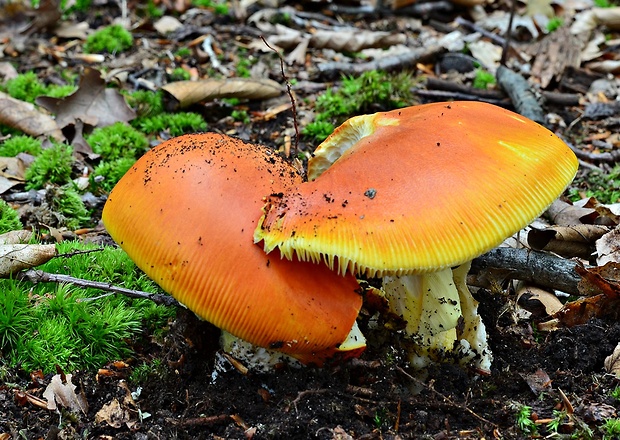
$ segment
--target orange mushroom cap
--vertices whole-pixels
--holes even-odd
[[[341,277],[323,265],[284,260],[278,256],[266,255],[260,246],[253,244],[252,234],[260,215],[264,196],[289,190],[302,180],[292,167],[267,149],[218,134],[209,133],[182,136],[165,142],[144,155],[113,189],[103,211],[103,221],[110,234],[144,272],[174,297],[202,318],[240,338],[259,346],[278,350],[290,354],[303,362],[320,364],[335,352],[338,345],[344,341],[355,322],[361,303],[358,283],[353,276]]]
[[[315,180],[302,184],[294,191],[270,197],[255,235],[255,241],[263,240],[267,253],[277,247],[289,259],[295,253],[300,259],[316,261],[324,258],[330,267],[372,276],[395,275],[430,272],[464,263],[500,244],[504,239],[528,224],[559,196],[575,175],[578,163],[572,151],[549,130],[522,116],[492,105],[474,102],[454,102],[423,105],[382,113],[354,117],[343,124],[318,148],[309,166],[309,178]]]

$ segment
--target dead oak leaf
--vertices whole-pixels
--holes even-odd
[[[107,126],[119,121],[127,122],[135,118],[136,114],[127,104],[124,98],[117,90],[106,87],[106,83],[97,70],[90,68],[86,68],[80,79],[78,90],[66,98],[39,97],[36,103],[56,115],[56,122],[59,127],[63,128],[80,120],[89,125],[100,127]]]
[[[584,297],[566,304],[559,311],[552,315],[552,320],[539,324],[538,328],[545,331],[552,330],[562,327],[571,327],[584,324],[593,318],[602,318],[617,315],[620,308],[620,264],[607,262],[606,266],[586,268],[579,264],[575,265],[575,270],[582,278],[578,285],[578,289]]]
[[[27,134],[35,137],[42,136],[50,136],[56,140],[62,142],[65,138],[55,120],[48,115],[40,112],[35,106],[27,102],[16,99],[0,91],[0,123],[19,130]]]
[[[252,99],[256,100],[273,98],[281,95],[283,88],[279,83],[269,79],[231,78],[221,80],[217,79],[211,79],[196,81],[181,81],[169,83],[161,88],[168,94],[166,97],[168,101],[167,105],[170,111],[179,107],[183,108],[198,102],[224,98]]]

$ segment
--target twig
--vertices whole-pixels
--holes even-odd
[[[288,405],[286,407],[284,410],[285,412],[289,412],[292,405],[295,409],[296,412],[297,410],[297,405],[301,400],[303,398],[308,395],[317,394],[322,394],[330,392],[333,390],[326,388],[322,389],[316,389],[306,390],[299,392],[296,398]]]
[[[455,402],[447,396],[439,392],[422,381],[416,378],[408,373],[398,365],[395,368],[409,379],[414,381],[436,395],[446,401],[451,405],[455,407],[463,410],[467,412],[474,417],[482,422],[490,425],[494,427],[498,425],[490,421],[479,415],[465,405],[461,404]]]
[[[470,21],[459,16],[455,19],[455,23],[467,29],[479,34],[503,47],[506,45],[506,39],[481,27]]]
[[[335,62],[323,63],[318,65],[318,71],[319,75],[327,79],[336,79],[342,75],[359,75],[367,71],[374,70],[393,71],[406,69],[412,67],[421,62],[423,63],[435,58],[446,50],[440,46],[428,46],[430,47],[416,48],[406,53],[392,56],[387,56],[370,62],[360,63],[353,63]]]
[[[511,0],[511,9],[509,19],[508,27],[506,31],[506,37],[503,45],[502,54],[500,61],[500,66],[505,66],[508,54],[509,47],[510,45],[510,41],[512,37],[512,29],[513,25],[514,17],[516,13],[516,8],[517,0]]]
[[[188,419],[180,420],[170,418],[166,420],[175,426],[191,427],[204,426],[212,426],[217,424],[226,423],[233,421],[232,416],[228,415],[219,415],[215,416],[211,416],[192,418]]]
[[[284,69],[284,62],[283,58],[280,53],[273,48],[266,40],[261,34],[261,39],[267,47],[278,55],[280,61],[281,73],[283,79],[284,79],[289,97],[292,105],[293,120],[295,132],[294,153],[295,158],[297,155],[299,140],[299,129],[298,125],[296,108],[296,104],[291,88],[291,84],[286,75]]]
[[[549,253],[535,251],[527,249],[497,248],[473,260],[470,274],[478,275],[482,272],[486,272],[493,269],[505,270],[509,278],[531,282],[542,287],[556,289],[573,294],[579,294],[577,286],[581,278],[575,270],[575,261],[564,259]],[[468,283],[482,287],[486,287],[479,277],[468,278]]]
[[[80,287],[97,289],[110,292],[122,294],[131,298],[146,299],[150,300],[158,304],[162,304],[168,306],[178,306],[182,305],[177,300],[170,296],[162,294],[157,294],[118,287],[111,284],[107,283],[76,278],[67,275],[59,274],[53,274],[34,269],[30,269],[26,271],[17,273],[15,277],[20,280],[26,280],[34,283],[43,282],[65,283],[74,285]]]
[[[576,147],[569,142],[564,139],[563,140],[575,154],[578,158],[598,162],[605,162],[614,163],[620,160],[620,150],[613,150],[609,152],[595,153],[584,151]]]
[[[436,90],[430,90],[416,89],[412,92],[421,97],[444,101],[451,100],[480,101],[504,107],[509,106],[510,102],[507,100],[500,100],[485,98],[470,94],[459,92]]]
[[[500,90],[495,90],[479,89],[451,81],[433,77],[429,77],[426,81],[426,85],[427,89],[432,89],[449,91],[461,93],[480,97],[485,100],[501,101],[507,99],[507,95]]]
[[[545,122],[544,113],[533,92],[527,80],[519,74],[514,72],[508,68],[503,66],[499,66],[496,73],[498,83],[506,92],[510,97],[515,108],[519,114],[541,124]]]
[[[214,51],[212,45],[213,44],[211,36],[207,35],[204,39],[201,46],[202,50],[209,56],[209,59],[213,68],[217,70],[225,76],[229,76],[230,73],[228,69],[221,64]]]

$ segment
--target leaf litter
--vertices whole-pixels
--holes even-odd
[[[134,435],[189,438],[418,438],[424,435],[445,438],[524,438],[508,401],[535,406],[538,420],[553,420],[554,408],[574,408],[574,423],[561,425],[571,435],[585,422],[598,434],[600,425],[619,411],[618,401],[607,397],[619,382],[605,371],[617,374],[617,345],[620,340],[620,326],[615,315],[619,300],[617,249],[618,212],[587,195],[588,188],[575,188],[584,193],[582,203],[557,202],[548,213],[552,226],[532,248],[562,255],[564,260],[573,258],[581,280],[576,301],[550,290],[525,286],[529,302],[543,303],[544,314],[522,314],[510,269],[476,294],[495,355],[494,374],[483,378],[449,365],[438,366],[421,385],[406,372],[398,342],[388,330],[377,331],[363,359],[324,370],[283,368],[273,373],[240,375],[235,368],[219,373],[219,380],[208,383],[217,351],[217,330],[181,311],[164,340],[135,343],[136,357],[145,362],[161,357],[170,374],[149,377],[138,396],[125,368],[107,376],[84,372],[27,379],[21,371],[11,371],[0,387],[0,436],[26,429],[31,437],[65,438],[87,432],[99,438],[130,438]],[[63,82],[54,69],[67,68],[81,77],[76,93],[64,99],[39,97],[38,107],[0,94],[0,122],[25,133],[63,141],[68,128],[77,127],[77,136],[69,136],[75,146],[82,145],[81,169],[98,161],[83,139],[81,131],[135,118],[123,96],[100,76],[106,66],[122,89],[167,90],[184,107],[197,108],[212,128],[286,151],[292,137],[289,96],[285,95],[278,57],[261,42],[260,35],[279,49],[288,62],[286,75],[295,79],[301,121],[313,120],[312,102],[326,89],[339,87],[342,73],[355,75],[374,69],[417,71],[427,77],[412,87],[416,102],[451,99],[489,99],[511,108],[510,93],[494,85],[483,91],[472,86],[477,64],[494,73],[500,66],[500,56],[509,19],[506,5],[496,2],[475,6],[444,2],[340,3],[265,6],[249,0],[230,8],[229,15],[218,16],[213,8],[191,8],[180,2],[155,2],[172,24],[160,21],[152,34],[148,27],[156,21],[139,15],[131,7],[127,14],[112,5],[94,5],[93,10],[59,16],[56,1],[43,1],[36,13],[23,5],[12,11],[2,6],[0,50],[9,61],[19,60],[19,73],[35,69],[42,78]],[[601,9],[584,2],[533,2],[519,6],[509,67],[516,72],[530,72],[528,87],[544,98],[543,122],[575,144],[584,175],[593,170],[609,171],[617,159],[618,96],[617,7]],[[85,54],[81,49],[84,38],[109,20],[93,18],[96,11],[136,24],[132,31],[143,40],[126,54]],[[5,167],[7,197],[20,189],[22,175],[17,162]],[[52,432],[59,419],[55,410],[43,409],[52,401],[76,413],[76,421]],[[546,28],[551,10],[562,16],[566,24],[556,34]],[[177,66],[199,81],[184,83],[167,79]],[[232,110],[249,110],[251,124],[232,118]],[[551,317],[555,330],[536,337],[535,331]],[[299,150],[304,158],[310,155],[314,145],[302,137]],[[446,59],[468,45],[475,63],[458,56]],[[372,317],[367,309],[359,320],[368,328]],[[248,60],[247,78],[240,78],[239,66]],[[137,359],[127,359],[128,370],[137,368]],[[580,243],[578,251],[557,242]],[[190,55],[174,56],[177,49],[188,49]],[[239,99],[231,107],[223,98]],[[30,413],[28,425],[20,422]]]

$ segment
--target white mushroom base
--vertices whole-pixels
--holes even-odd
[[[470,262],[453,269],[448,268],[437,272],[396,277],[390,276],[383,277],[383,288],[390,307],[390,311],[402,317],[406,322],[405,333],[413,340],[413,348],[410,353],[410,362],[414,368],[424,369],[434,362],[453,362],[466,366],[470,366],[484,373],[489,373],[492,357],[487,342],[486,329],[477,310],[479,304],[472,296],[466,284],[466,277],[470,267]]]

